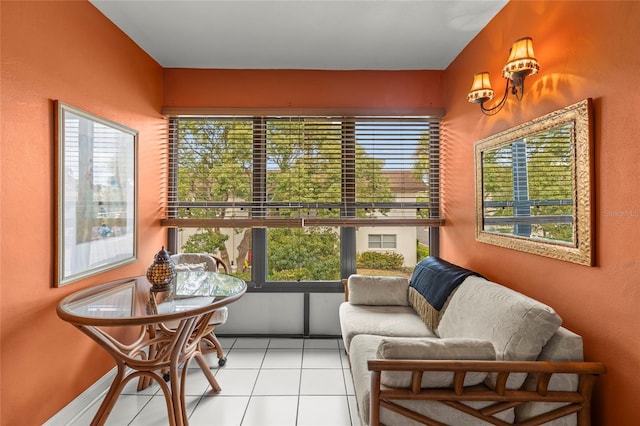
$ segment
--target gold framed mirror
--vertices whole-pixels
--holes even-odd
[[[475,145],[476,215],[476,240],[482,242],[525,252],[590,266],[594,265],[593,240],[593,125],[592,99],[587,99],[580,102],[525,123],[479,141]]]

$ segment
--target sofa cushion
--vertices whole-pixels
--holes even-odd
[[[378,359],[429,360],[495,360],[495,351],[492,344],[484,340],[459,338],[444,339],[438,338],[398,338],[384,337],[379,343],[376,355]],[[452,372],[424,372],[421,387],[425,388],[452,387],[454,376]],[[411,372],[381,372],[381,383],[390,387],[409,387],[411,383]],[[481,383],[487,376],[486,372],[473,372],[465,375],[464,386],[472,386]]]
[[[562,321],[552,308],[513,290],[479,277],[469,277],[458,287],[442,317],[437,331],[441,338],[466,337],[487,340],[494,345],[497,360],[510,360],[523,361],[536,360],[543,347],[560,326]],[[522,375],[511,375],[506,385],[510,388],[519,388],[526,376]]]
[[[354,305],[348,302],[343,302],[339,308],[339,312],[341,331],[346,351],[349,352],[350,343],[354,336],[361,334],[367,334],[383,336],[412,337],[436,337],[434,333],[428,329],[412,308],[408,306],[382,306]]]
[[[349,303],[356,305],[383,305],[406,306],[409,304],[408,299],[408,281],[405,277],[382,276],[366,276],[353,274],[348,279]]]

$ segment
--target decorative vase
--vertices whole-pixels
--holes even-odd
[[[169,254],[162,245],[162,249],[154,256],[154,261],[147,271],[146,276],[155,291],[164,291],[169,289],[172,282],[176,276],[176,273],[174,265],[170,258]]]

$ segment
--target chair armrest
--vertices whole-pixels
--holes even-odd
[[[344,288],[345,302],[348,302],[349,300],[349,294],[348,283],[348,279],[343,279],[341,280]]]
[[[411,418],[418,419],[427,425],[434,420],[412,411],[393,402],[399,400],[424,400],[439,401],[453,408],[494,424],[496,420],[494,415],[526,402],[559,402],[565,404],[558,408],[552,408],[529,420],[532,424],[540,424],[578,412],[578,425],[589,425],[592,390],[598,376],[607,373],[604,364],[596,362],[494,361],[388,360],[368,360],[368,368],[371,373],[370,425],[378,425],[381,407]],[[454,384],[452,388],[421,389],[422,376],[426,372],[452,372],[454,376]],[[576,374],[580,378],[577,391],[550,391],[547,386],[553,374]],[[408,372],[412,374],[411,386],[406,388],[390,388],[381,386],[381,375],[382,371]],[[535,375],[536,383],[535,390],[507,390],[506,385],[509,374],[523,373]],[[485,386],[463,387],[465,375],[471,372],[484,372],[497,374],[495,390]],[[461,401],[491,401],[492,405],[475,410]]]

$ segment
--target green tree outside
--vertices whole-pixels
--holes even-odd
[[[338,217],[341,209],[312,207],[316,204],[331,203],[340,204],[342,195],[342,129],[340,123],[299,121],[271,120],[266,122],[266,182],[269,202],[274,203],[296,200],[299,206],[286,206],[271,208],[265,213],[270,217],[294,218],[321,217]],[[194,120],[184,121],[178,131],[180,144],[179,159],[178,200],[206,203],[210,201],[252,201],[253,147],[253,124],[251,120]],[[329,227],[306,227],[302,228],[269,228],[267,244],[268,280],[339,280],[340,264],[340,239],[338,229]],[[356,145],[356,199],[361,202],[374,201],[393,201],[390,183],[383,173],[384,160],[370,156],[362,146]],[[202,228],[186,242],[183,251],[218,253],[230,265],[225,243],[228,237],[220,228]],[[237,209],[205,207],[180,208],[179,217],[198,218],[227,218],[229,214],[238,214]],[[245,268],[251,244],[251,228],[233,230],[239,235],[238,254],[235,260],[239,274],[251,272]],[[416,173],[428,172],[428,164],[421,163],[429,154],[420,154]],[[359,217],[387,212],[373,209],[360,209],[355,213]]]

